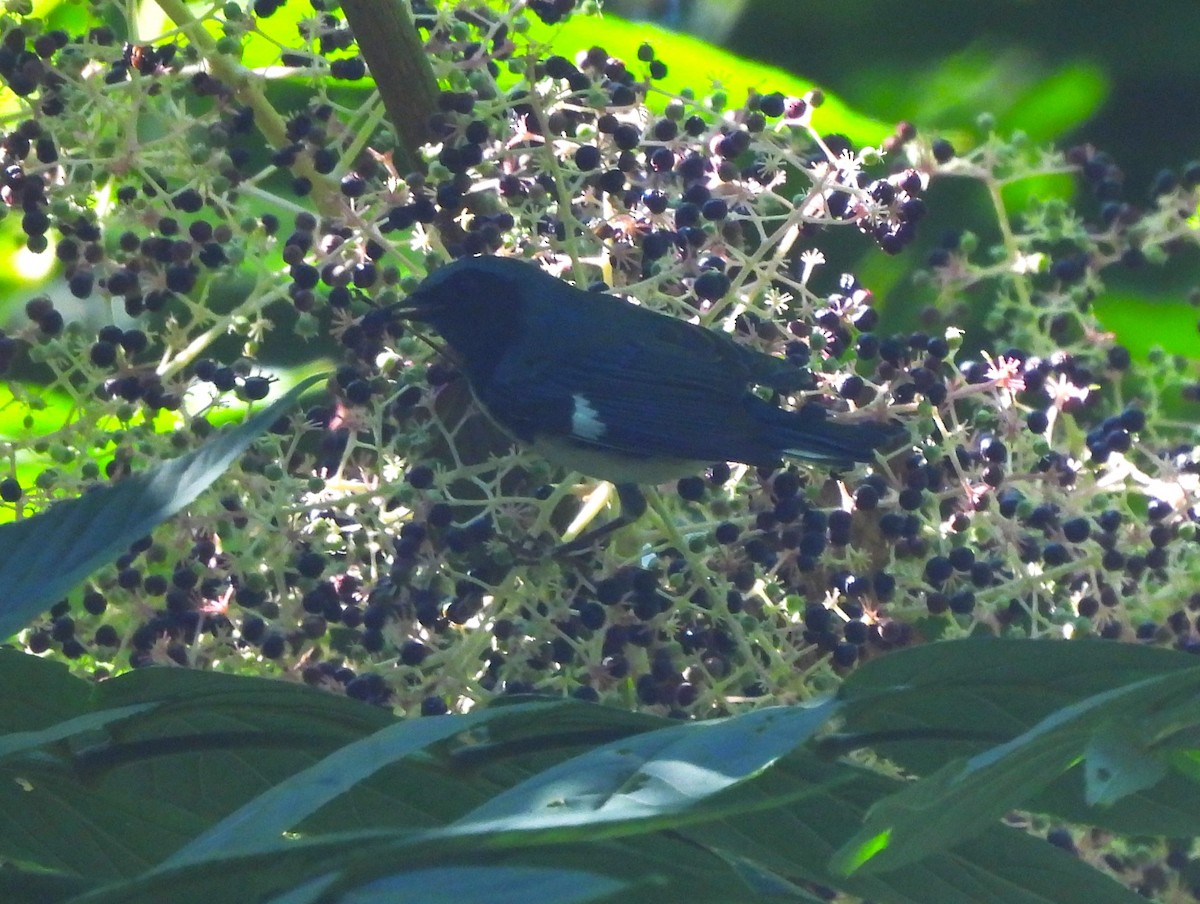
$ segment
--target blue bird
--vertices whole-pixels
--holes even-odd
[[[756,386],[786,394],[802,387],[809,375],[789,362],[743,346],[727,335],[632,304],[610,294],[580,290],[527,261],[498,257],[462,258],[432,272],[399,307],[398,316],[433,325],[455,355],[479,405],[502,430],[557,465],[618,485],[625,523],[645,509],[637,484],[658,484],[696,473],[715,462],[735,462],[773,468],[785,457],[835,468],[872,460],[875,448],[897,436],[896,425],[876,422],[839,423],[814,404],[788,411],[753,392]]]

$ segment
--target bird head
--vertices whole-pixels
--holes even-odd
[[[435,270],[393,311],[397,316],[432,325],[462,361],[473,377],[491,372],[512,344],[519,339],[524,321],[523,292],[529,277],[528,266],[514,260],[496,257],[462,258]]]

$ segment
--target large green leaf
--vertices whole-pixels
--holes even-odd
[[[0,730],[6,733],[33,731],[50,728],[56,724],[85,712],[91,691],[91,685],[72,675],[65,664],[29,655],[13,649],[0,648],[0,682],[6,691],[0,695]]]
[[[49,605],[61,598],[90,573],[119,556],[133,542],[187,505],[223,473],[248,446],[296,402],[305,390],[325,377],[317,375],[303,381],[277,401],[235,428],[222,432],[191,453],[157,465],[111,485],[100,486],[75,499],[60,502],[29,518],[0,526],[0,640],[16,632]]]
[[[6,904],[57,904],[91,889],[95,883],[84,878],[64,873],[25,868],[15,864],[7,864],[0,868],[0,895]]]
[[[873,806],[863,828],[835,855],[836,869],[849,873],[859,869],[886,870],[903,866],[977,835],[1009,810],[1023,806],[1054,779],[1083,758],[1097,736],[1109,739],[1111,726],[1121,725],[1123,738],[1140,737],[1154,743],[1165,725],[1193,725],[1200,720],[1200,705],[1192,701],[1200,689],[1200,668],[1155,676],[1099,693],[1052,713],[1027,732],[962,762],[952,762]],[[1088,791],[1089,801],[1142,788],[1162,774],[1125,764],[1123,771],[1134,774],[1118,792],[1108,784]],[[1099,772],[1112,772],[1112,756],[1105,755]]]
[[[466,736],[464,742],[448,748],[453,768],[492,773],[512,764],[519,764],[519,777],[512,784],[522,781],[550,765],[542,761],[548,753],[552,762],[558,762],[610,741],[676,724],[659,716],[592,704],[570,699],[556,700],[555,708],[536,719],[504,717],[511,708],[519,715],[521,704],[537,696],[501,697],[489,706],[501,716],[488,721],[485,731],[478,731]]]
[[[1059,777],[1045,790],[1030,800],[1028,807],[1031,811],[1052,815],[1067,822],[1092,826],[1125,835],[1153,835],[1188,838],[1200,835],[1200,782],[1172,771],[1150,787],[1127,794],[1103,806],[1089,805],[1086,800],[1087,783],[1084,769],[1076,768]]]
[[[1099,641],[1040,641],[981,638],[921,646],[872,661],[848,677],[838,696],[846,703],[843,742],[848,746],[867,745],[915,774],[927,775],[953,761],[971,757],[1023,733],[1054,712],[1109,689],[1157,675],[1174,674],[1196,666],[1194,657],[1176,651]],[[1169,772],[1158,784],[1131,793],[1100,808],[1086,803],[1083,770],[1070,770],[1033,795],[1026,806],[1071,822],[1094,825],[1125,834],[1158,834],[1182,837],[1200,834],[1200,784]]]
[[[308,816],[384,767],[423,751],[436,743],[483,726],[489,721],[501,718],[535,718],[559,704],[545,700],[503,710],[483,709],[467,714],[397,723],[343,747],[322,761],[282,782],[246,804],[174,854],[163,865],[171,868],[200,860],[220,851],[235,850],[274,840]]]
[[[255,852],[214,854],[197,862],[112,884],[72,899],[73,904],[207,904],[217,901],[373,901],[369,895],[391,888],[396,893],[379,901],[447,902],[446,889],[456,887],[455,904],[493,904],[501,890],[541,904],[574,904],[579,901],[619,901],[623,904],[659,904],[665,899],[717,904],[800,901],[811,904],[812,899],[781,881],[766,885],[724,858],[677,837],[659,834],[639,839],[637,843],[596,842],[494,852],[479,850],[471,839],[441,841],[437,846],[411,846],[401,834],[360,832],[288,841],[282,839]],[[454,887],[446,882],[452,872],[462,871],[466,881]],[[558,881],[565,874],[573,874],[577,884],[565,887]]]
[[[1178,297],[1186,293],[1180,292],[1178,296],[1165,295],[1154,286],[1147,286],[1145,295],[1139,295],[1128,289],[1109,289],[1097,297],[1093,304],[1096,315],[1104,326],[1118,335],[1122,344],[1135,356],[1142,359],[1156,347],[1172,355],[1182,355],[1194,361],[1200,358],[1200,338],[1197,334],[1195,308]]]
[[[0,745],[7,755],[0,762],[0,857],[96,877],[132,876],[150,867],[241,804],[329,753],[394,721],[391,713],[295,684],[178,669],[142,669],[96,685],[66,675],[60,665],[5,650],[0,657],[0,683],[7,688],[0,714],[24,709],[44,716],[46,687],[60,682],[54,693],[66,703],[54,709],[58,722],[27,719],[0,723],[24,729],[0,735]],[[376,788],[373,797],[411,821],[422,818]],[[424,817],[426,822],[441,822],[480,800],[474,797],[436,818]],[[447,781],[443,797],[453,802],[464,783]]]
[[[206,844],[241,845],[277,840],[283,830],[302,822],[306,835],[360,828],[415,828],[444,826],[498,792],[593,743],[671,724],[664,720],[566,700],[499,706],[467,716],[398,723],[389,712],[295,684],[179,669],[140,669],[94,686],[68,675],[59,664],[11,651],[0,651],[0,681],[8,688],[0,714],[16,730],[0,737],[8,755],[0,764],[0,856],[97,877],[129,877],[151,868],[209,829]],[[213,825],[253,799],[247,811],[214,830]],[[436,739],[453,739],[434,755],[425,750]],[[47,710],[48,698],[63,701]]]
[[[847,744],[865,744],[914,773],[926,775],[954,760],[975,755],[1024,733],[1054,712],[1097,694],[1150,677],[1179,673],[1196,666],[1195,658],[1183,653],[1104,641],[1064,641],[973,638],[965,640],[924,645],[872,660],[849,676],[840,690]]]
[[[846,766],[853,779],[829,785],[817,795],[800,798],[773,810],[750,811],[722,820],[685,827],[678,832],[702,845],[747,857],[790,880],[813,882],[883,904],[1052,904],[1131,904],[1142,899],[1087,864],[1040,839],[997,824],[976,837],[930,855],[899,870],[881,874],[836,875],[829,866],[834,852],[859,829],[870,807],[906,784],[859,767]],[[807,780],[808,764],[804,758],[787,758],[750,786],[765,797],[786,796],[792,784]]]
[[[586,832],[590,838],[602,833],[643,832],[713,817],[726,809],[740,810],[747,799],[730,797],[728,792],[749,781],[807,741],[834,714],[835,706],[829,702],[811,707],[773,707],[723,719],[681,724],[606,744],[549,769],[495,797],[457,822],[455,830],[490,836],[494,844],[499,833],[530,833],[560,838]],[[809,794],[821,785],[820,780],[793,787],[792,795]],[[765,805],[779,805],[784,799],[779,799]]]
[[[1166,776],[1168,767],[1164,757],[1145,748],[1138,740],[1137,724],[1122,724],[1118,727],[1106,726],[1091,736],[1084,751],[1085,783],[1085,799],[1089,805],[1108,806],[1131,794],[1154,786]]]
[[[339,899],[340,904],[393,904],[397,901],[420,901],[426,904],[526,904],[530,901],[554,901],[563,904],[581,904],[609,900],[628,891],[628,882],[580,870],[506,865],[473,866],[453,865],[421,868],[379,877],[342,894]]]
[[[1142,748],[1113,750],[1087,715],[1105,712],[1108,727],[1134,721],[1150,744],[1184,745],[1194,673],[1167,668],[1136,685],[1119,684],[1133,672],[1154,671],[1140,654],[1110,681],[1110,690],[1054,712],[1028,737],[977,755],[965,777],[966,795],[950,780],[932,812],[896,811],[913,822],[894,838],[923,827],[932,837],[921,857],[891,872],[838,876],[830,860],[891,797],[915,787],[840,761],[821,761],[803,744],[833,708],[763,710],[709,724],[686,724],[569,701],[515,701],[470,715],[398,723],[384,711],[292,684],[172,669],[142,670],[96,685],[81,696],[60,667],[27,655],[0,655],[0,679],[15,690],[56,688],[69,703],[21,724],[25,734],[0,766],[0,855],[113,883],[84,897],[89,901],[162,901],[167,889],[189,889],[179,901],[231,900],[249,896],[295,901],[406,889],[422,900],[438,900],[432,877],[460,866],[499,882],[521,878],[553,900],[604,900],[612,881],[622,901],[661,900],[664,887],[693,900],[806,900],[802,883],[827,885],[886,904],[997,902],[1121,904],[1138,898],[1094,869],[1030,835],[1003,827],[985,811],[1049,773],[1038,757],[1067,758],[1059,742],[1071,737],[1078,759],[1092,741],[1107,772],[1137,786]],[[904,687],[869,675],[859,684],[913,705]],[[955,656],[977,646],[982,673],[995,675],[992,644],[965,642]],[[30,887],[30,874],[13,875],[12,898]],[[1066,656],[1072,644],[1045,645],[1043,657]],[[51,900],[79,884],[50,884]],[[578,871],[573,892],[555,880]],[[888,666],[892,679],[919,674]],[[867,703],[856,691],[842,707]],[[9,889],[0,873],[0,900]]]
[[[658,59],[667,65],[667,77],[658,83],[666,92],[678,92],[688,87],[703,97],[715,84],[728,93],[729,104],[741,105],[750,91],[765,93],[777,91],[799,97],[815,87],[813,83],[783,69],[737,55],[696,37],[668,30],[647,22],[630,22],[611,15],[601,17],[574,15],[567,22],[552,27],[534,23],[529,31],[531,35],[550,44],[552,52],[568,56],[594,46],[603,46],[610,55],[624,60],[636,73],[645,65],[638,62],[638,49],[644,43],[651,44]],[[843,133],[859,145],[877,143],[895,131],[895,124],[873,119],[858,112],[833,95],[826,93],[824,101],[813,120],[822,134]],[[653,104],[664,96],[652,92],[648,101]]]

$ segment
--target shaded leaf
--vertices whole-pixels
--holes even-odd
[[[7,904],[57,904],[90,890],[94,883],[72,874],[22,868],[15,864],[6,864],[0,871],[0,899]]]
[[[53,711],[62,721],[46,725],[43,718],[24,720],[34,730],[0,734],[11,755],[0,762],[0,857],[99,878],[129,876],[145,870],[250,798],[344,744],[395,720],[390,713],[299,685],[179,669],[146,669],[126,674],[94,686],[68,674],[58,664],[25,654],[0,655],[0,684],[6,687],[3,709],[45,714],[44,691],[51,687],[60,701]],[[376,789],[372,799],[413,819],[405,804]],[[446,780],[444,796],[451,801],[464,782]]]
[[[413,870],[380,877],[341,894],[338,904],[393,904],[397,901],[419,901],[427,904],[525,904],[530,901],[575,904],[607,900],[627,890],[627,884],[613,878],[576,870],[511,866],[471,866],[452,865]]]
[[[868,662],[847,677],[837,696],[844,704],[844,728],[848,744],[857,740],[912,772],[926,775],[954,760],[971,757],[1026,732],[1054,712],[1086,698],[1151,676],[1172,674],[1195,667],[1195,658],[1181,652],[1100,641],[1073,641],[972,638],[905,649]]]
[[[833,853],[858,830],[871,805],[903,787],[904,783],[855,766],[843,765],[854,779],[828,786],[815,795],[799,798],[774,810],[748,811],[722,820],[683,827],[678,834],[723,852],[739,854],[794,882],[808,881],[882,904],[1059,904],[1132,904],[1143,899],[1082,861],[1036,837],[999,825],[990,825],[978,836],[889,873],[859,873],[849,877],[834,874],[829,867]],[[747,788],[767,796],[788,796],[788,784],[805,779],[810,766],[804,757],[788,757]]]
[[[1138,744],[1127,726],[1123,730],[1107,727],[1093,735],[1086,747],[1084,768],[1086,785],[1086,800],[1089,805],[1109,806],[1129,794],[1151,787],[1165,776],[1167,768],[1162,758]]]
[[[151,702],[92,713],[64,721],[39,731],[21,732],[0,735],[0,759],[39,748],[43,746],[75,736],[101,730],[113,723],[143,713],[155,706]]]
[[[314,890],[322,900],[348,901],[356,891],[405,888],[382,901],[446,901],[426,882],[461,870],[470,873],[470,882],[458,888],[455,904],[476,900],[493,904],[502,887],[539,904],[576,901],[572,889],[547,880],[563,873],[577,873],[589,896],[611,888],[619,893],[606,899],[628,904],[660,904],[669,888],[671,900],[716,904],[799,901],[809,904],[809,898],[779,893],[757,894],[724,859],[674,836],[651,835],[635,843],[596,842],[490,852],[479,850],[475,839],[441,840],[435,846],[413,845],[400,834],[359,832],[289,841],[280,839],[258,851],[218,854],[172,869],[166,869],[114,884],[75,899],[74,904],[209,904],[213,902],[263,900],[290,902],[313,900]],[[490,896],[469,897],[476,892]]]
[[[835,869],[850,874],[868,865],[871,870],[894,869],[974,836],[1009,810],[1021,806],[1079,760],[1096,729],[1118,719],[1133,722],[1139,715],[1171,709],[1200,690],[1200,667],[1183,672],[1157,676],[1100,693],[1051,714],[1024,734],[960,763],[950,763],[928,777],[907,785],[899,792],[873,806],[862,830],[835,855]]]
[[[0,732],[34,731],[46,728],[85,712],[92,686],[72,675],[64,663],[33,656],[14,649],[0,649],[0,683],[6,690],[0,697]]]
[[[1189,837],[1200,835],[1200,782],[1170,771],[1156,784],[1142,790],[1135,790],[1104,806],[1091,806],[1085,800],[1086,783],[1083,769],[1076,768],[1055,780],[1049,787],[1030,800],[1028,807],[1032,811],[1049,814],[1066,821],[1089,825],[1128,835],[1159,835],[1171,837]],[[1178,769],[1180,760],[1174,758],[1171,763]]]
[[[250,801],[164,861],[162,868],[172,868],[200,860],[222,851],[235,850],[275,839],[314,812],[380,769],[421,751],[436,743],[500,716],[523,716],[528,718],[555,707],[555,702],[537,702],[499,712],[483,709],[464,715],[411,720],[392,725],[338,750],[319,762],[273,787],[269,791]]]
[[[501,794],[459,820],[455,829],[476,833],[552,831],[556,829],[639,824],[637,831],[647,831],[651,826],[672,825],[711,815],[711,809],[735,805],[718,796],[751,779],[806,741],[835,711],[833,703],[810,707],[766,708],[730,718],[681,724],[604,745],[543,772]],[[811,784],[795,793],[812,793]]]
[[[956,759],[966,759],[1027,730],[1054,711],[1095,693],[1154,675],[1170,674],[1195,666],[1193,657],[1177,651],[1099,641],[1040,641],[984,638],[922,646],[870,661],[849,676],[838,696],[845,701],[845,746],[864,744],[914,773],[927,774]],[[1161,834],[1182,837],[1200,834],[1200,785],[1169,773],[1160,784],[1134,793],[1102,808],[1085,803],[1083,770],[1069,770],[1029,800],[1028,808],[1073,822],[1094,825],[1125,834]]]

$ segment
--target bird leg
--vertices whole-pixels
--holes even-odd
[[[642,516],[647,510],[646,498],[636,484],[614,484],[620,504],[620,513],[609,522],[599,527],[585,531],[573,540],[559,545],[556,549],[557,553],[570,555],[591,547],[597,542],[615,531],[632,523]]]

